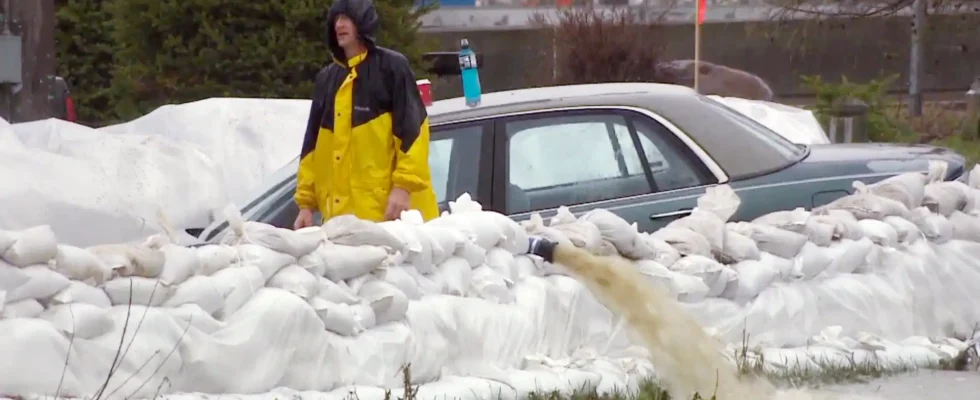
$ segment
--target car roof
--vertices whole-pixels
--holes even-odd
[[[462,97],[437,101],[427,108],[433,123],[448,123],[464,120],[477,119],[496,116],[507,113],[537,111],[572,106],[606,105],[611,98],[622,105],[633,105],[638,106],[642,104],[632,104],[641,98],[653,96],[658,97],[691,96],[695,98],[696,92],[692,89],[684,86],[653,83],[601,83],[595,84],[570,85],[530,88],[482,94],[480,105],[470,108]]]
[[[787,156],[772,146],[793,146],[790,142],[758,123],[719,102],[710,99],[685,86],[651,83],[602,83],[596,84],[543,87],[482,94],[480,106],[468,107],[462,97],[439,101],[427,108],[432,125],[448,124],[524,113],[573,108],[604,107],[637,109],[652,112],[673,125],[697,144],[733,179],[758,175],[787,165]]]

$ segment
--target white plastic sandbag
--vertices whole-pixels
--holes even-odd
[[[792,258],[796,256],[802,247],[807,241],[807,237],[801,234],[791,231],[767,225],[744,222],[730,223],[727,225],[735,232],[748,237],[755,242],[759,250],[784,258]]]
[[[0,258],[14,265],[22,267],[35,264],[45,263],[55,258],[57,251],[57,241],[54,233],[50,226],[44,225],[17,231],[10,231],[6,232],[6,237],[14,239],[0,255]]]
[[[386,282],[379,280],[374,280],[366,283],[359,289],[358,296],[364,300],[370,306],[374,313],[376,324],[379,325],[390,322],[403,320],[408,309],[409,304],[409,300],[405,294],[394,286]]]
[[[955,211],[968,211],[974,209],[974,197],[971,188],[962,182],[955,181],[934,182],[925,186],[925,194],[922,201],[922,205],[934,212],[944,216],[948,217]]]
[[[631,225],[626,221],[610,211],[603,209],[594,209],[581,217],[582,220],[593,223],[599,230],[603,239],[613,244],[618,251],[625,257],[632,259],[648,259],[655,256],[655,252],[643,239],[640,235],[635,225]]]
[[[8,264],[1,260],[0,261],[0,292],[5,293],[18,287],[26,283],[30,280],[30,277],[26,274],[21,269]]]
[[[309,300],[316,295],[319,286],[319,282],[316,276],[295,264],[291,264],[281,269],[267,281],[266,287],[277,288],[285,290],[305,300]]]
[[[711,256],[711,245],[705,237],[689,229],[683,228],[664,228],[651,233],[650,237],[663,241],[672,246],[680,255],[692,255]],[[646,259],[651,259],[656,257],[656,251],[651,249],[651,256],[646,257]]]
[[[556,214],[551,220],[550,227],[555,229],[562,233],[575,246],[591,251],[597,250],[601,244],[602,238],[601,232],[595,224],[588,221],[581,221],[576,218],[566,206],[560,206]]]
[[[911,244],[924,237],[924,236],[917,226],[913,223],[901,217],[893,216],[884,218],[884,222],[889,224],[896,230],[898,242],[905,244]]]
[[[229,204],[224,211],[224,215],[227,219],[231,231],[222,239],[221,243],[232,245],[251,243],[297,258],[309,253],[318,247],[323,242],[324,237],[321,229],[314,227],[296,231],[285,229],[254,221],[244,221],[238,207]]]
[[[774,282],[779,276],[779,272],[772,265],[755,260],[748,260],[737,263],[732,267],[737,273],[738,278],[727,287],[722,296],[737,302],[746,302],[753,299]]]
[[[688,229],[704,237],[708,242],[712,250],[716,251],[720,251],[724,245],[725,221],[721,219],[716,215],[708,211],[703,211],[699,209],[694,209],[690,215],[676,220],[668,224],[664,229]]]
[[[43,312],[44,308],[36,299],[26,299],[14,302],[6,301],[0,309],[0,318],[4,319],[23,318],[35,318]]]
[[[852,273],[867,264],[867,258],[874,246],[873,239],[867,237],[856,241],[844,239],[828,248],[825,253],[832,259],[830,266],[826,270],[828,274],[847,274]]]
[[[210,315],[216,315],[223,311],[225,306],[225,298],[232,293],[233,288],[229,286],[221,284],[215,277],[198,275],[190,278],[179,285],[175,290],[173,295],[163,303],[163,307],[176,308],[188,304],[194,304]]]
[[[355,294],[342,281],[340,283],[334,282],[324,277],[321,276],[316,279],[318,280],[317,297],[332,303],[345,304],[355,304],[360,301]]]
[[[920,173],[905,173],[899,175],[893,176],[867,186],[870,192],[876,195],[898,201],[904,204],[909,209],[917,207],[921,205],[923,200],[925,183],[927,183],[927,176]]]
[[[537,213],[533,213],[527,220],[521,222],[521,226],[528,234],[548,240],[562,246],[571,246],[582,247],[575,244],[566,236],[564,232],[554,227],[546,226],[541,216]],[[591,222],[583,221],[588,223],[595,227]],[[603,240],[600,232],[600,242]],[[472,266],[477,266],[480,264],[476,264]]]
[[[802,248],[800,252],[794,260],[794,275],[799,276],[804,280],[808,280],[812,279],[827,269],[833,261],[826,253],[823,248],[819,247],[812,243],[807,242]]]
[[[784,281],[789,281],[802,279],[802,275],[799,271],[795,271],[795,264],[794,260],[781,257],[765,252],[761,252],[759,262],[763,263],[770,266],[777,271],[780,279]]]
[[[417,227],[419,230],[428,235],[434,245],[433,247],[442,250],[439,252],[433,252],[432,263],[437,264],[456,254],[468,243],[472,243],[463,233],[456,229],[444,226],[433,224],[424,224]]]
[[[386,262],[388,255],[384,248],[369,245],[353,246],[339,245],[326,243],[314,252],[320,259],[323,265],[323,276],[335,282],[365,275],[379,268],[387,267]]]
[[[865,219],[858,222],[862,229],[865,236],[875,244],[886,247],[894,247],[898,242],[898,236],[897,232],[892,226],[885,222],[878,220]]]
[[[704,195],[700,196],[697,201],[697,210],[710,212],[726,223],[736,212],[740,205],[740,199],[731,187],[727,185],[718,185],[707,188]]]
[[[980,189],[980,164],[976,164],[971,170],[969,174],[968,182],[970,187],[974,189]]]
[[[198,253],[197,249],[184,247],[172,244],[166,244],[160,248],[165,260],[160,274],[158,278],[161,282],[171,285],[180,284],[200,270],[200,261],[198,257]]]
[[[433,251],[433,243],[430,237],[425,233],[420,231],[414,226],[405,221],[399,220],[381,222],[379,225],[392,235],[407,243],[406,250],[406,261],[416,267],[419,271],[427,273],[431,272]]]
[[[81,281],[72,280],[68,287],[59,292],[50,298],[50,305],[80,303],[84,303],[103,308],[108,308],[112,306],[110,299],[103,289],[91,286]]]
[[[0,230],[0,256],[14,243],[16,239],[11,234],[6,231]]]
[[[217,272],[211,276],[214,280],[215,285],[219,293],[228,293],[224,296],[225,300],[224,307],[214,315],[218,318],[225,318],[229,317],[241,308],[257,291],[263,287],[266,281],[261,270],[257,267],[253,265],[234,265],[230,267]]]
[[[827,214],[823,215],[811,215],[807,229],[810,234],[808,235],[811,239],[817,233],[815,228],[810,226],[810,223],[815,222],[822,225],[830,226],[832,230],[830,239],[837,240],[845,239],[856,240],[863,238],[864,232],[858,224],[858,220],[848,211],[844,210],[822,210]],[[902,217],[893,217],[897,219]]]
[[[326,330],[345,336],[355,336],[366,330],[375,326],[375,317],[370,306],[366,304],[349,304],[333,303],[323,299],[317,298],[313,298],[310,304],[324,324]]]
[[[516,282],[518,279],[514,254],[500,247],[495,247],[497,248],[490,249],[487,253],[486,265],[495,271],[508,281],[511,282]]]
[[[196,248],[199,265],[199,269],[196,273],[200,275],[212,275],[217,272],[228,267],[235,262],[236,262],[239,256],[235,248],[227,245],[207,245]]]
[[[472,270],[471,278],[468,287],[467,296],[480,298],[496,304],[507,304],[512,302],[514,297],[505,278],[492,269],[486,266],[481,266]]]
[[[686,275],[699,277],[708,288],[706,295],[708,297],[717,297],[722,294],[729,283],[738,278],[737,274],[733,269],[723,265],[716,261],[707,257],[695,255],[692,255],[681,258],[667,269]]]
[[[635,263],[638,272],[645,277],[648,283],[659,290],[663,291],[679,301],[691,303],[703,301],[712,290],[700,277],[672,271],[661,265],[653,261],[647,260],[641,260]]]
[[[822,222],[811,214],[811,216],[807,221],[803,229],[803,234],[806,235],[809,241],[821,247],[829,246],[834,237],[835,229],[835,225]]]
[[[285,266],[296,263],[297,259],[289,254],[281,253],[263,246],[255,244],[244,244],[236,246],[238,256],[237,263],[241,265],[251,265],[257,267],[261,272],[265,280],[269,279]]]
[[[752,221],[753,224],[768,226],[796,233],[802,234],[810,217],[810,212],[803,208],[797,208],[790,211],[778,211],[761,216]]]
[[[154,307],[158,307],[164,304],[167,300],[171,298],[176,290],[176,287],[164,284],[156,279],[137,277],[121,277],[109,281],[105,285],[104,289],[113,305],[138,305]]]
[[[27,299],[46,300],[66,288],[70,286],[70,280],[66,277],[49,268],[45,265],[35,265],[20,269],[29,278],[28,281],[7,292],[5,301],[14,302]]]
[[[402,266],[393,266],[382,270],[378,270],[373,273],[379,279],[392,285],[406,295],[409,300],[417,300],[421,298],[422,292],[417,282],[415,277],[418,273],[415,267],[408,265]]]
[[[79,339],[93,339],[108,333],[112,330],[114,323],[109,309],[83,303],[54,305],[42,312],[38,317],[52,323],[60,331],[67,336]]]
[[[924,207],[919,207],[910,211],[907,219],[918,227],[921,232],[929,241],[941,244],[953,239],[953,225],[946,218],[941,215],[933,213]]]
[[[680,252],[664,240],[652,237],[651,235],[645,233],[641,233],[642,239],[647,242],[648,246],[654,249],[655,253],[651,259],[664,266],[669,267],[682,258]]]
[[[721,250],[713,253],[718,260],[729,264],[747,260],[758,260],[760,255],[760,250],[754,240],[729,229],[725,228],[723,238],[723,246]]]
[[[88,282],[97,285],[103,284],[112,277],[112,270],[100,259],[87,250],[72,246],[62,245],[58,245],[53,269],[59,273],[71,279]]]
[[[98,257],[109,268],[116,274],[120,276],[128,276],[148,278],[157,278],[162,271],[165,261],[164,253],[141,244],[114,244],[89,247],[87,250]]]
[[[888,216],[905,216],[909,210],[904,204],[898,201],[883,197],[870,193],[864,184],[859,181],[855,181],[853,185],[856,191],[855,194],[842,197],[823,207],[827,209],[837,209],[849,211],[858,219],[873,219],[880,220]]]
[[[341,215],[332,218],[324,223],[321,228],[327,241],[339,245],[354,246],[367,245],[383,247],[393,252],[406,252],[407,243],[389,232],[379,224],[369,221],[360,219],[353,215]]]
[[[437,266],[437,273],[440,277],[441,282],[444,286],[445,294],[456,296],[462,296],[466,295],[474,272],[465,259],[458,257],[451,257]]]

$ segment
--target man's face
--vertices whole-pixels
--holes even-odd
[[[340,47],[345,48],[356,43],[357,37],[357,29],[353,21],[347,16],[342,14],[337,17],[335,24],[335,32],[337,41]]]

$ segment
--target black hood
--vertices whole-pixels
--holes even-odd
[[[344,51],[339,45],[337,41],[335,29],[335,22],[338,16],[342,14],[350,18],[354,23],[357,29],[360,40],[369,48],[375,47],[375,41],[374,37],[379,25],[378,15],[375,6],[371,0],[335,0],[331,6],[328,13],[326,32],[327,36],[326,40],[334,58],[339,61],[346,62],[346,57]]]

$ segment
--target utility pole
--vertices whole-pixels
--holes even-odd
[[[913,7],[913,15],[911,27],[911,41],[909,75],[909,94],[908,113],[912,116],[921,116],[923,100],[922,95],[922,86],[921,81],[923,73],[924,63],[924,37],[926,30],[927,0],[914,0]]]
[[[55,49],[55,7],[54,0],[3,0],[5,24],[0,29],[0,36],[8,32],[21,40],[21,79],[17,84],[0,86],[0,106],[8,106],[10,122],[24,122],[48,118],[53,114],[49,98],[56,68]],[[0,110],[0,113],[7,114],[8,110]],[[9,104],[3,104],[5,99]]]

